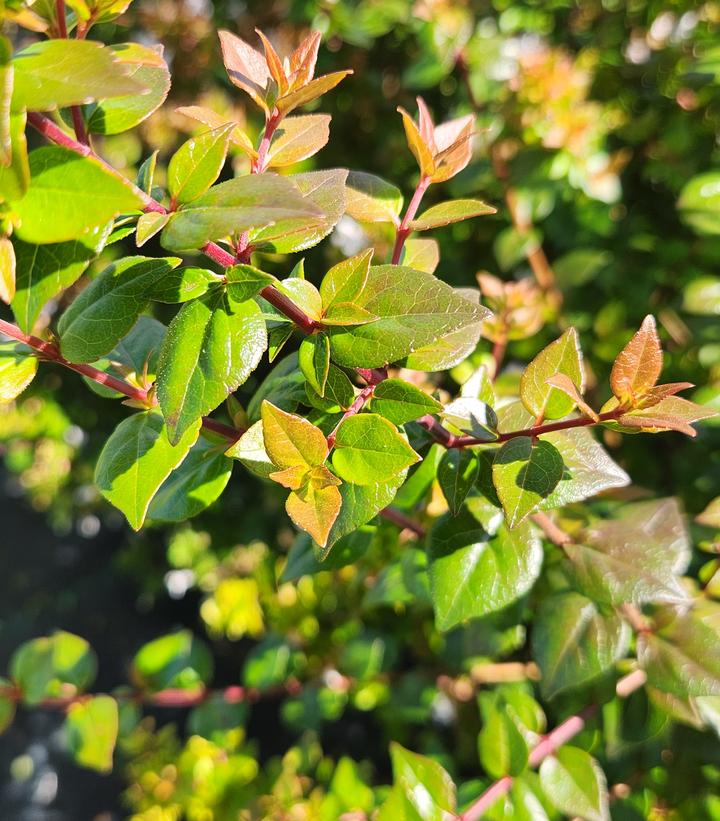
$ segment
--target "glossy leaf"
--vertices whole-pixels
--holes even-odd
[[[436,240],[424,238],[412,238],[405,241],[399,265],[432,274],[436,269],[440,260],[439,246]]]
[[[444,420],[459,431],[475,437],[480,441],[491,442],[497,438],[497,417],[492,407],[479,399],[463,397],[454,400],[444,407],[442,414]]]
[[[540,573],[542,561],[542,547],[537,535],[525,524],[511,531],[501,524],[502,518],[498,512],[491,517],[486,529],[468,509],[462,509],[457,517],[447,515],[438,520],[430,533],[429,544],[431,593],[437,628],[444,631],[468,619],[483,616],[505,607],[529,591]]]
[[[563,335],[540,352],[526,368],[521,379],[520,394],[523,404],[535,418],[559,419],[567,415],[572,411],[576,404],[567,394],[548,384],[547,380],[559,374],[567,376],[582,394],[585,381],[578,336],[574,328],[570,328]]]
[[[467,449],[448,449],[444,455],[438,467],[437,478],[443,494],[453,515],[458,514],[466,497],[475,484],[479,471],[479,465],[476,455]]]
[[[529,437],[522,436],[511,439],[505,443],[495,455],[492,470],[493,483],[506,515],[509,527],[513,528],[531,513],[539,509],[540,504],[549,497],[560,481],[563,475],[564,465],[562,456],[556,447],[546,440],[539,440],[535,442]]]
[[[403,200],[402,193],[397,187],[377,176],[363,172],[351,171],[348,175],[346,186],[346,214],[361,222],[399,224]],[[406,262],[407,267],[414,267],[411,262]]]
[[[71,304],[61,317],[58,326],[63,357],[73,362],[92,362],[109,353],[130,330],[148,303],[152,287],[166,274],[180,264],[179,258],[152,258],[137,256],[119,260],[106,268]]]
[[[628,650],[630,639],[630,631],[627,625],[614,611],[607,609],[578,593],[570,592],[551,596],[544,601],[536,618],[532,635],[533,655],[542,672],[541,687],[547,698],[567,689],[576,687],[600,676],[611,668]]]
[[[325,394],[325,390],[330,364],[330,353],[328,337],[324,334],[315,334],[302,340],[299,348],[298,357],[299,366],[308,383],[322,398]]]
[[[162,417],[157,412],[142,412],[126,418],[115,430],[106,443],[98,460],[95,471],[95,483],[104,497],[112,504],[123,512],[133,529],[137,530],[142,526],[153,498],[172,471],[182,463],[198,436],[200,425],[199,420],[187,430],[175,445],[171,444]]]
[[[392,742],[390,748],[393,770],[394,782],[401,796],[403,805],[408,805],[412,813],[404,818],[422,821],[444,821],[450,815],[454,813],[456,804],[455,786],[451,778],[441,765],[431,759],[409,751],[396,742]]]
[[[214,286],[218,288],[222,280],[219,276],[206,269],[191,267],[176,268],[163,274],[150,289],[149,296],[151,300],[171,304],[183,303],[202,296]]]
[[[508,713],[497,710],[491,713],[481,729],[478,739],[478,748],[480,760],[484,770],[491,776],[498,779],[507,775],[516,776],[523,772],[527,764],[529,752],[527,742]]]
[[[312,114],[308,115],[284,118],[275,133],[268,152],[267,168],[276,168],[289,166],[311,157],[327,144],[329,137],[329,128],[331,116],[323,114]]]
[[[441,403],[416,386],[401,379],[392,378],[381,381],[375,388],[372,399],[372,410],[398,426],[428,414],[438,413],[442,408]]]
[[[14,247],[8,237],[0,237],[0,301],[10,304],[15,296],[16,288],[16,261]]]
[[[656,383],[662,370],[663,356],[654,318],[649,314],[644,320],[641,327],[617,357],[613,366],[610,379],[613,392],[620,402],[632,404],[647,393]]]
[[[34,378],[38,368],[38,360],[26,346],[16,342],[0,342],[0,404],[13,401],[27,388]]]
[[[172,157],[168,166],[168,190],[174,202],[181,204],[189,203],[205,193],[217,179],[226,159],[232,124],[226,124],[217,128],[191,138],[182,145]]]
[[[257,365],[267,345],[265,324],[258,306],[254,301],[237,302],[221,292],[185,304],[170,325],[161,350],[158,371],[157,389],[159,402],[167,425],[170,440],[175,443],[203,416],[215,408],[245,381]]]
[[[416,231],[425,231],[475,217],[496,213],[496,209],[478,200],[466,199],[448,201],[431,207],[415,219],[410,221],[409,228]]]
[[[346,481],[361,485],[369,485],[393,479],[405,469],[421,459],[400,434],[395,426],[385,418],[373,413],[363,413],[349,417],[341,422],[337,430],[332,459],[333,467],[339,476]]]
[[[607,783],[604,774],[592,757],[585,751],[575,747],[564,746],[542,762],[540,769],[540,780],[544,791],[551,803],[558,809],[569,816],[579,816],[588,821],[609,821],[610,815],[608,805]]]
[[[29,155],[31,182],[25,197],[13,205],[20,222],[15,234],[25,242],[40,244],[57,243],[80,239],[119,215],[142,207],[141,199],[129,183],[107,171],[99,161],[91,157],[83,157],[65,148],[51,146],[37,149]]]

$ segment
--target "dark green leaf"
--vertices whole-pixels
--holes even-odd
[[[466,497],[474,485],[478,475],[479,467],[476,455],[467,449],[450,449],[445,452],[438,468],[437,479],[444,496],[453,515],[458,514]]]

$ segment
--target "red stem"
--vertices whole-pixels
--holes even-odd
[[[582,731],[588,720],[598,712],[599,705],[593,704],[572,716],[542,738],[530,753],[528,764],[530,768],[535,768],[546,758],[552,755],[561,747]],[[463,813],[456,816],[456,821],[476,821],[481,818],[497,800],[508,793],[514,781],[513,776],[505,776],[493,784]],[[645,684],[645,674],[636,670],[618,681],[616,685],[616,693],[620,698],[624,698]]]
[[[380,511],[379,515],[402,529],[408,530],[415,534],[420,539],[424,538],[426,534],[425,528],[419,523],[413,520],[400,511],[395,508],[388,507]]]
[[[408,224],[414,219],[424,194],[429,186],[431,181],[429,177],[421,176],[412,198],[397,230],[396,237],[391,263],[398,264],[401,256],[405,241],[412,230]]]
[[[328,448],[332,449],[340,426],[346,419],[355,415],[361,411],[366,403],[372,398],[375,388],[375,384],[370,384],[362,390],[355,399],[351,406],[347,409],[335,427],[327,437]]]
[[[66,20],[65,4],[64,0],[56,0],[55,4],[58,27],[58,34],[60,38],[65,39],[69,36],[68,35]]]

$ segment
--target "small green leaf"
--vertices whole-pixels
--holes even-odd
[[[222,281],[220,277],[207,269],[192,267],[176,268],[166,272],[153,284],[148,295],[151,300],[170,304],[184,303],[202,296],[214,286],[219,286]]]
[[[442,414],[443,419],[463,433],[471,435],[483,442],[491,442],[497,439],[497,417],[492,407],[479,399],[463,397],[455,400],[444,407]]]
[[[305,384],[306,394],[312,406],[330,413],[348,410],[355,398],[355,389],[344,371],[330,363],[325,388],[324,398],[320,396],[309,384]]]
[[[391,742],[390,749],[395,785],[402,797],[402,805],[410,808],[403,817],[409,821],[444,821],[448,816],[454,814],[456,806],[455,786],[449,775],[441,765],[431,759],[409,751],[396,742]]]
[[[333,305],[342,304],[354,304],[354,300],[360,295],[366,284],[374,250],[370,248],[333,266],[326,274],[320,286],[320,294],[324,311],[327,312]]]
[[[458,199],[445,202],[431,207],[418,217],[409,223],[409,229],[417,231],[425,231],[475,217],[497,213],[497,209],[479,200],[465,199]]]
[[[517,726],[508,713],[497,710],[491,712],[481,730],[478,740],[478,750],[481,763],[485,771],[492,777],[498,779],[508,775],[516,776],[523,772],[527,765],[529,752],[527,743]]]
[[[468,619],[483,616],[505,607],[529,591],[540,574],[543,554],[540,540],[528,524],[512,530],[501,524],[503,515],[496,511],[491,515],[486,528],[464,507],[457,517],[446,515],[437,520],[430,533],[429,544],[431,593],[437,628],[445,631]]]
[[[179,258],[151,258],[138,256],[122,259],[110,265],[79,294],[60,318],[58,329],[63,356],[72,362],[92,362],[108,354],[131,329],[148,303],[151,291],[155,284],[181,263]]]
[[[392,423],[377,414],[363,413],[346,418],[338,428],[335,440],[332,462],[333,466],[340,477],[355,484],[366,485],[389,480],[397,476],[406,468],[421,459],[400,434]]]
[[[432,274],[436,269],[439,263],[440,257],[439,247],[437,241],[433,239],[419,238],[411,238],[406,241],[403,247],[403,251],[399,265]]]
[[[100,695],[83,702],[71,704],[68,710],[65,726],[68,740],[68,746],[74,759],[79,765],[104,773],[111,772],[113,765],[113,755],[119,727],[118,703],[111,696]]]
[[[200,419],[188,429],[175,445],[171,444],[162,417],[157,412],[145,412],[133,415],[121,422],[106,443],[100,455],[95,472],[95,483],[104,497],[112,504],[123,512],[131,526],[136,530],[142,526],[152,499],[169,475],[185,458],[199,435]]]
[[[559,483],[563,475],[564,465],[562,457],[556,447],[546,440],[533,440],[529,437],[522,436],[508,440],[496,453],[492,468],[493,483],[506,515],[509,527],[514,527],[534,511],[538,510],[542,501],[548,497]]]
[[[163,213],[152,211],[140,215],[136,227],[136,244],[138,248],[142,246],[161,231],[169,221],[171,215],[168,213]]]
[[[373,410],[393,423],[399,425],[419,418],[424,415],[438,413],[442,408],[442,404],[419,388],[401,379],[387,379],[378,384],[373,393],[372,404]]]
[[[382,223],[390,223],[399,224],[403,201],[402,193],[397,187],[376,176],[363,172],[352,171],[348,174],[346,186],[346,214],[361,222]]]
[[[8,237],[0,237],[0,301],[10,304],[14,298],[16,290],[16,259],[13,245]]]
[[[266,327],[259,308],[254,301],[236,302],[219,290],[200,299],[186,303],[169,326],[160,354],[157,384],[158,398],[167,424],[170,441],[177,442],[192,425],[220,404],[247,379],[257,365],[267,345]]]
[[[606,780],[603,772],[593,758],[585,751],[575,747],[565,746],[543,761],[540,768],[540,780],[544,791],[550,801],[557,809],[571,817],[579,816],[588,821],[610,821]]]
[[[181,631],[163,636],[144,645],[133,659],[133,678],[144,689],[154,692],[170,688],[189,690],[203,689],[210,679],[213,671],[213,659],[208,647],[188,630]]]
[[[628,626],[613,610],[604,607],[577,593],[569,592],[551,596],[543,602],[534,625],[532,637],[533,654],[542,672],[541,687],[548,698],[563,690],[581,685],[598,677],[610,669],[627,652],[631,635]]]
[[[275,277],[262,271],[254,266],[246,264],[238,264],[225,269],[224,273],[228,284],[228,291],[236,302],[243,302],[254,297],[265,287],[276,282]]]
[[[262,478],[268,478],[270,474],[276,471],[278,466],[273,463],[265,449],[263,433],[263,421],[257,421],[225,452],[228,457],[239,460],[251,473]]]
[[[191,138],[184,143],[172,157],[168,166],[168,190],[174,202],[183,204],[193,201],[206,192],[218,177],[225,162],[230,138],[230,133],[234,127],[234,123],[229,123]]]
[[[14,683],[21,689],[23,701],[28,704],[37,704],[44,699],[78,694],[87,688],[95,678],[97,666],[95,654],[87,641],[76,635],[62,631],[56,631],[51,636],[38,638],[24,643],[14,653],[10,661],[10,673]]]
[[[520,394],[523,403],[530,413],[537,418],[557,419],[569,414],[575,406],[575,402],[566,394],[548,384],[547,379],[558,374],[565,374],[582,393],[584,386],[584,374],[578,337],[575,328],[570,328],[558,339],[549,345],[535,357],[525,370],[521,379]]]
[[[94,41],[69,39],[52,39],[42,42],[37,42],[15,54],[13,62],[15,76],[13,98],[13,110],[18,111],[25,108],[31,111],[43,111],[83,104],[95,100],[132,95],[142,95],[146,89],[143,84],[130,77],[128,66],[118,61],[116,53],[110,48]]]
[[[27,388],[34,378],[38,368],[38,359],[28,347],[16,342],[0,343],[0,404],[13,401]]]
[[[717,236],[720,232],[720,171],[708,171],[691,178],[682,189],[677,205],[679,212],[684,221],[698,234],[702,236]]]
[[[298,361],[300,369],[309,384],[322,398],[325,394],[325,390],[330,364],[330,355],[329,340],[325,334],[314,334],[302,340],[298,354]]]
[[[265,689],[285,683],[291,674],[296,663],[296,653],[287,641],[279,636],[268,636],[251,650],[244,663],[242,678],[244,686],[254,688]]]
[[[267,168],[286,167],[302,161],[312,156],[325,146],[329,138],[330,115],[322,114],[312,114],[303,116],[285,117],[276,130],[267,155]]]
[[[438,467],[437,478],[443,494],[453,515],[458,514],[466,497],[475,484],[479,471],[479,465],[476,455],[465,449],[451,449],[446,451]]]
[[[19,220],[16,235],[25,242],[40,244],[56,243],[79,239],[123,213],[142,208],[142,200],[129,183],[110,172],[96,158],[80,156],[74,152],[58,146],[50,146],[37,149],[29,154],[30,185],[24,197],[12,206]]]

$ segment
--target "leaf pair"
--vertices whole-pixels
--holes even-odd
[[[313,79],[321,36],[320,32],[314,32],[304,39],[294,52],[286,60],[281,59],[266,36],[258,30],[264,49],[263,55],[240,38],[227,31],[219,32],[225,68],[232,83],[247,93],[270,119],[275,109],[281,115],[289,114],[294,108],[312,101],[333,88],[349,74],[350,70],[339,71]]]
[[[291,492],[286,502],[287,513],[298,527],[308,532],[321,547],[326,545],[330,530],[338,515],[342,502],[338,486],[342,483],[325,465],[329,452],[328,442],[320,429],[301,417],[286,412],[264,400],[262,407],[262,432],[265,451],[277,469],[269,474],[269,478],[285,487],[289,488]]]

